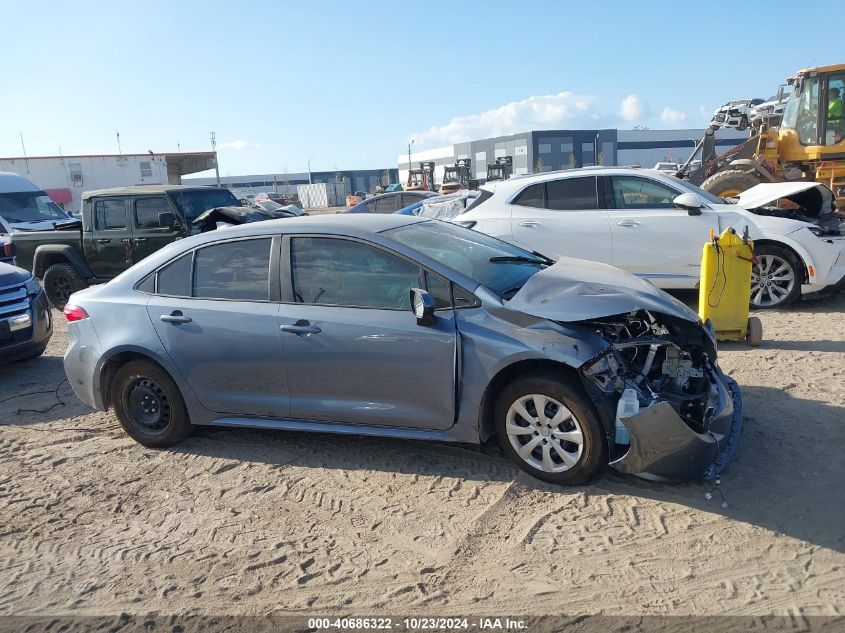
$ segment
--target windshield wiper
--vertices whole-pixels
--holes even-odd
[[[540,265],[548,265],[548,261],[544,259],[539,259],[523,256],[496,256],[489,259],[490,263],[497,263],[501,262],[510,263],[524,263]]]

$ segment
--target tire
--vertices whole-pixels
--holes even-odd
[[[549,483],[561,485],[577,485],[589,480],[603,471],[607,463],[607,446],[597,414],[579,386],[572,385],[559,375],[544,373],[527,375],[512,382],[499,394],[494,411],[496,436],[503,452],[523,470],[533,476]],[[545,399],[544,413],[542,417],[536,415],[536,396]],[[527,447],[530,443],[533,447],[524,458],[516,447]],[[553,417],[557,415],[561,421],[555,426]],[[522,406],[525,412],[521,415],[516,411]],[[557,434],[567,433],[568,441]]]
[[[738,131],[743,131],[747,129],[749,125],[749,121],[747,116],[743,115],[740,120],[738,127],[737,126]]]
[[[88,287],[87,283],[70,263],[57,263],[48,267],[43,276],[43,286],[49,302],[54,307],[62,311],[65,306],[71,294]]]
[[[116,370],[111,389],[111,400],[120,423],[128,435],[142,445],[152,448],[164,448],[174,446],[190,435],[193,429],[182,397],[177,386],[168,374],[158,366],[148,361],[130,361]]]
[[[748,318],[746,340],[750,345],[755,347],[760,345],[763,340],[763,329],[761,320],[758,317],[752,316]]]
[[[754,248],[758,263],[752,267],[751,298],[750,305],[752,309],[781,308],[788,306],[800,296],[803,279],[803,266],[793,253],[785,248],[774,245],[766,244]]]
[[[719,197],[732,197],[762,182],[755,174],[748,172],[735,169],[718,172],[711,176],[704,181],[701,186],[704,190]]]

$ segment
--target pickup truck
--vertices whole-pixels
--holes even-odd
[[[106,282],[165,245],[199,231],[193,220],[212,208],[241,205],[231,191],[225,188],[175,185],[146,185],[89,191],[82,195],[81,218],[56,224],[56,230],[42,231],[22,231],[10,235],[15,264],[32,272],[34,276],[41,279],[50,305],[63,309],[71,294],[93,284]]]

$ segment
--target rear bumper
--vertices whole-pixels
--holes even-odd
[[[719,402],[716,414],[711,422],[710,431],[703,434],[695,432],[679,416],[668,402],[660,401],[632,416],[622,419],[630,434],[630,448],[622,457],[610,463],[617,471],[651,480],[666,481],[715,479],[725,467],[732,457],[739,438],[742,422],[742,395],[737,383],[717,370],[714,383],[718,391]]]
[[[99,374],[97,365],[101,358],[100,344],[90,319],[82,319],[68,324],[69,342],[64,358],[64,368],[70,385],[79,399],[87,405],[95,409],[104,410],[104,406],[97,379]]]
[[[37,296],[31,301],[29,311],[30,327],[16,335],[12,340],[13,342],[6,341],[6,345],[0,340],[0,359],[4,362],[11,362],[34,355],[46,346],[52,335],[53,329],[52,316],[45,294],[42,289]]]

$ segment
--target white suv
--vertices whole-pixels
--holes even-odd
[[[798,191],[794,200],[806,200],[808,188],[817,187],[820,196],[831,192],[819,184],[762,184],[742,194],[756,211],[729,204],[689,183],[650,169],[596,167],[517,177],[484,185],[477,201],[452,221],[547,255],[564,255],[608,263],[636,274],[665,289],[695,288],[699,280],[702,247],[712,230],[717,234],[729,226],[741,234],[747,226],[750,238],[754,240],[758,263],[754,268],[751,302],[753,307],[783,307],[802,294],[845,282],[845,246],[841,218],[833,214],[832,195],[826,195],[815,216],[764,207],[765,203]],[[795,191],[786,192],[783,188],[791,186]]]

